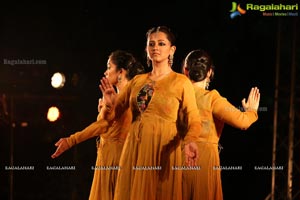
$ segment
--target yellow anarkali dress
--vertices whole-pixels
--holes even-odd
[[[93,137],[100,136],[100,141],[97,147],[97,157],[95,166],[93,167],[94,173],[92,184],[89,197],[89,200],[113,200],[118,170],[119,168],[119,161],[124,142],[128,133],[131,122],[132,116],[130,111],[126,110],[125,112],[121,114],[118,120],[109,125],[106,121],[101,120],[98,115],[99,120],[93,123],[83,130],[75,133],[70,136],[67,140],[70,147],[80,143],[81,142]]]
[[[112,113],[117,117],[124,111],[129,108],[132,113],[132,122],[123,149],[120,160],[120,169],[118,175],[115,193],[115,200],[182,200],[182,171],[175,168],[182,165],[180,137],[179,136],[176,124],[179,109],[182,109],[187,118],[188,130],[183,142],[186,144],[198,138],[201,127],[198,109],[196,103],[194,89],[190,80],[182,74],[172,72],[163,78],[155,82],[150,79],[148,74],[138,75],[129,82],[119,95],[117,100],[115,109]]]
[[[200,167],[200,170],[183,170],[183,195],[186,199],[193,200],[222,200],[223,198],[221,179],[220,161],[218,149],[218,145],[224,125],[227,124],[240,129],[245,130],[258,119],[257,111],[251,110],[242,112],[231,104],[215,90],[210,91],[194,86],[197,104],[200,114],[202,127],[200,137],[198,137],[197,142],[199,153],[199,158],[196,165]]]

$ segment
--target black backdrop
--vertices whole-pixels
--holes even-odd
[[[1,12],[0,53],[2,61],[0,65],[0,93],[6,96],[6,100],[1,101],[2,105],[7,104],[8,109],[6,114],[2,108],[0,129],[1,147],[1,185],[0,199],[7,199],[21,199],[87,199],[93,175],[91,168],[95,163],[96,155],[95,140],[91,139],[73,148],[57,159],[53,160],[49,157],[55,150],[54,143],[60,138],[82,129],[96,119],[98,98],[102,96],[98,88],[99,80],[106,68],[106,61],[110,52],[116,49],[124,49],[132,52],[145,64],[144,50],[146,41],[145,34],[151,26],[168,25],[177,35],[177,50],[175,54],[174,70],[179,72],[182,59],[191,49],[202,48],[210,52],[214,60],[216,68],[214,80],[210,87],[216,89],[237,107],[241,107],[240,100],[245,97],[252,86],[259,86],[261,94],[261,109],[258,120],[248,131],[241,131],[226,125],[221,140],[223,149],[220,155],[222,166],[242,166],[242,171],[222,171],[222,180],[225,199],[263,199],[271,192],[271,171],[255,171],[254,166],[271,166],[272,152],[275,76],[278,40],[277,33],[281,32],[281,65],[285,66],[281,72],[282,79],[289,80],[293,39],[293,32],[299,33],[299,17],[265,17],[259,12],[250,12],[232,19],[230,17],[231,2],[203,1],[161,2],[152,1],[141,3],[109,1],[80,1],[56,2],[52,1],[13,3],[3,5]],[[50,87],[50,76],[57,71],[65,72],[67,80],[64,88],[57,90]],[[55,123],[48,122],[45,117],[47,109],[52,104],[58,105],[62,111],[62,117]],[[11,157],[15,166],[35,166],[33,171],[11,171],[4,168],[11,165]],[[56,165],[76,166],[76,170],[64,171],[49,171],[46,167]],[[25,60],[43,61],[43,63],[11,65],[12,60],[18,61]],[[297,72],[299,75],[299,41],[297,41]],[[278,160],[278,165],[286,165],[286,159]],[[29,122],[27,127],[20,126],[23,121]],[[292,29],[294,24],[298,26],[297,30]],[[280,20],[281,28],[277,29]]]

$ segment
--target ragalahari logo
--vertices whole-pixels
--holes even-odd
[[[241,5],[239,3],[238,6],[236,2],[232,2],[232,9],[230,10],[231,14],[230,13],[230,18],[233,19],[238,16],[241,16],[241,14],[245,14],[246,12],[247,11],[243,9],[239,6]]]

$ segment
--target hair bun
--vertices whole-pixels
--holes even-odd
[[[135,75],[145,73],[145,69],[143,65],[139,62],[135,60],[129,64],[128,67],[128,73],[127,71],[128,78],[129,80],[133,78]]]
[[[190,79],[197,82],[200,81],[204,80],[207,76],[207,72],[208,73],[210,69],[213,69],[212,62],[211,58],[210,58],[209,54],[204,51],[200,49],[201,50],[195,50],[190,52],[186,58],[186,64],[189,71],[189,75]]]

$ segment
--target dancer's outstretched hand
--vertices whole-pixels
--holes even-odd
[[[53,158],[55,158],[59,156],[64,152],[70,148],[67,142],[67,139],[66,138],[62,138],[57,142],[56,141],[55,146],[57,146],[57,148],[55,152],[56,153],[54,153],[50,156]]]
[[[110,108],[114,106],[116,96],[116,92],[114,88],[110,83],[107,78],[103,77],[101,80],[101,84],[99,85],[101,92],[102,90],[103,97],[105,100],[105,105],[106,107],[110,107]]]
[[[245,111],[249,110],[253,110],[257,111],[259,106],[260,98],[260,93],[258,88],[256,87],[252,88],[251,88],[247,101],[247,103],[245,97],[242,101],[242,105]]]

